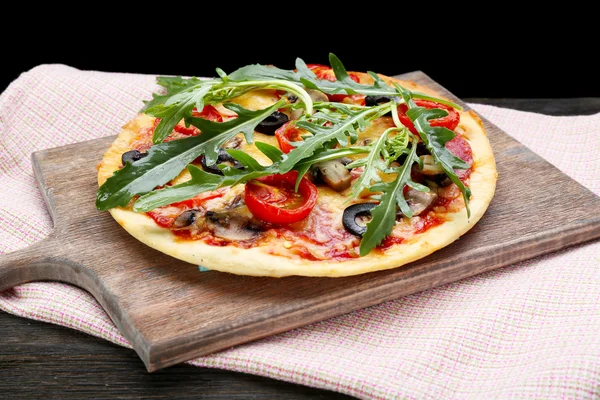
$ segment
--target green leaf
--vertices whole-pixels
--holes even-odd
[[[211,90],[212,85],[203,85],[201,84],[190,87],[167,98],[163,104],[159,104],[151,108],[146,109],[146,113],[161,119],[153,134],[153,143],[160,143],[168,136],[172,133],[174,127],[184,118],[190,116],[194,106],[200,111],[204,108],[203,97]]]
[[[371,210],[371,219],[366,226],[367,228],[362,238],[360,246],[360,256],[365,256],[374,248],[380,244],[391,232],[396,222],[397,206],[406,217],[412,217],[412,212],[405,198],[403,192],[405,185],[410,185],[412,188],[414,183],[411,178],[411,167],[415,163],[417,158],[416,153],[417,146],[414,142],[405,162],[401,168],[396,168],[397,174],[396,179],[390,182],[377,184],[371,187],[371,191],[378,191],[382,192],[380,203]]]
[[[290,171],[297,164],[301,161],[311,156],[318,150],[328,146],[336,141],[342,146],[348,145],[347,135],[355,137],[358,135],[358,131],[367,127],[369,122],[387,112],[390,106],[389,104],[383,104],[378,106],[362,108],[355,110],[340,104],[336,104],[337,112],[328,112],[321,110],[310,117],[310,120],[304,117],[300,119],[296,122],[296,126],[306,130],[314,135],[303,141],[294,143],[298,146],[289,153],[280,166],[282,173]],[[324,122],[330,122],[333,126],[324,126]]]
[[[226,138],[223,140],[219,140],[216,145],[206,146],[205,156],[207,165],[211,165],[217,162],[219,148],[225,141],[229,140],[239,133],[243,133],[246,139],[247,143],[252,144],[254,140],[254,131],[256,126],[284,104],[286,104],[284,99],[264,109],[255,111],[248,110],[235,103],[227,103],[223,105],[238,114],[237,118],[224,122],[219,123],[196,117],[187,117],[186,122],[197,127],[203,132],[200,136],[204,136],[204,132],[215,132]]]
[[[371,150],[367,156],[348,165],[348,168],[352,168],[361,166],[365,168],[363,172],[352,185],[352,194],[349,200],[353,200],[361,194],[364,189],[369,188],[372,184],[372,182],[380,182],[381,178],[379,174],[380,171],[385,171],[388,166],[386,160],[382,157],[389,133],[396,130],[401,130],[398,128],[390,128],[383,132],[376,142],[372,145]]]
[[[297,58],[295,63],[296,71],[290,70],[285,70],[275,67],[256,64],[245,66],[235,71],[229,75],[229,79],[238,81],[251,80],[271,80],[276,79],[285,80],[302,84],[309,89],[319,90],[329,94],[361,94],[373,96],[383,96],[394,97],[400,95],[397,89],[390,86],[376,74],[370,71],[368,73],[374,80],[373,85],[361,84],[353,81],[349,76],[345,68],[339,58],[330,52],[329,57],[331,66],[338,81],[321,80],[310,70],[302,59]],[[457,109],[462,110],[461,106],[453,102],[447,100],[434,97],[422,93],[414,92],[413,95],[416,98],[421,98],[445,104]]]
[[[434,158],[435,162],[440,164],[442,168],[450,180],[458,186],[463,196],[468,217],[470,217],[469,200],[471,196],[471,191],[457,176],[454,169],[467,169],[470,167],[468,163],[452,154],[444,145],[455,137],[455,133],[448,129],[443,127],[433,127],[429,124],[429,120],[441,117],[447,115],[446,111],[439,109],[427,109],[423,107],[418,107],[412,100],[412,93],[406,89],[398,87],[409,109],[406,114],[411,120],[421,139],[428,149]]]
[[[141,212],[146,212],[158,207],[189,199],[194,197],[201,193],[214,190],[220,187],[227,186],[234,186],[262,176],[270,175],[277,172],[275,165],[267,166],[262,166],[252,157],[241,151],[233,149],[227,149],[228,153],[245,167],[244,171],[230,166],[218,165],[224,175],[218,175],[209,173],[193,165],[189,165],[188,169],[191,175],[191,179],[178,185],[170,186],[146,194],[140,197],[134,205],[134,211]]]
[[[144,101],[145,106],[142,108],[141,112],[146,112],[144,111],[164,103],[169,98],[173,95],[191,87],[201,84],[201,80],[197,78],[183,78],[180,76],[175,77],[163,76],[159,76],[155,79],[158,84],[166,89],[166,93],[163,94],[159,93],[153,93],[153,99],[149,101]]]
[[[241,132],[253,131],[256,126],[278,108],[279,102],[272,106],[261,110],[253,111],[237,106],[233,108],[238,114],[237,118],[221,123],[214,122],[198,118],[192,119],[195,125],[203,131],[200,135],[158,144],[151,147],[147,156],[133,164],[127,163],[125,167],[115,172],[97,191],[96,206],[99,210],[107,210],[114,207],[127,205],[133,196],[150,192],[156,187],[165,184],[177,176],[191,162],[204,153],[208,165],[213,165],[217,160],[219,150],[223,144]]]
[[[280,149],[276,147],[263,142],[255,142],[255,146],[264,154],[274,163],[278,163],[283,159],[284,153]]]
[[[235,159],[239,162],[247,169],[250,171],[262,170],[266,167],[263,166],[251,156],[244,152],[236,149],[226,149],[227,152]]]
[[[133,207],[134,211],[139,212],[146,212],[165,205],[192,198],[201,193],[217,189],[223,181],[223,176],[208,173],[193,165],[189,165],[188,169],[191,175],[191,180],[178,185],[170,186],[166,186],[165,188],[148,193],[140,197],[135,203]]]

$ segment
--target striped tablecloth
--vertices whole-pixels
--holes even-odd
[[[543,398],[600,399],[600,241],[590,243],[506,267],[471,278],[368,308],[191,361],[190,364],[244,372],[344,393],[366,399],[438,399]],[[48,235],[52,228],[50,219],[34,180],[30,158],[33,151],[115,134],[130,119],[157,88],[154,76],[78,70],[64,65],[42,65],[20,75],[0,96],[0,253],[7,253],[29,245]],[[471,103],[473,109],[595,193],[600,195],[600,114],[588,116],[554,117]],[[0,294],[0,309],[15,315],[70,327],[124,346],[130,346],[95,300],[85,291],[63,283],[37,282],[15,287]]]

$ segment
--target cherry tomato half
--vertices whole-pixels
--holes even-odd
[[[444,127],[450,130],[454,130],[460,122],[460,115],[455,109],[449,106],[428,100],[418,99],[413,100],[417,106],[428,108],[426,109],[439,108],[448,112],[448,115],[440,118],[429,120],[429,124],[432,126],[437,126]],[[397,109],[401,123],[409,129],[414,134],[418,135],[418,133],[409,117],[406,114],[408,107],[404,104],[400,104]]]
[[[303,220],[308,216],[316,204],[318,193],[316,186],[307,179],[303,177],[300,182],[298,192],[294,190],[298,172],[293,170],[283,174],[275,174],[262,177],[247,182],[245,186],[245,193],[244,197],[246,205],[252,214],[257,218],[263,221],[275,224],[289,224]]]
[[[351,102],[349,103],[365,106],[365,95],[359,94],[347,95],[349,94],[326,94],[330,102]],[[316,64],[308,64],[306,66],[314,72],[318,79],[332,81],[332,82],[337,80],[334,72],[332,68],[324,65]],[[349,77],[355,82],[360,83],[360,79],[357,75],[353,73],[349,73]]]
[[[205,105],[200,113],[195,108],[192,112],[192,117],[199,117],[210,121],[217,122],[223,122],[223,117],[215,107],[211,105]]]
[[[221,115],[215,107],[211,105],[205,105],[201,112],[198,112],[195,108],[192,112],[192,116],[202,118],[210,121],[217,122],[223,122],[223,119]],[[178,124],[174,128],[175,131],[181,134],[188,136],[195,136],[199,134],[200,130],[193,126],[186,127],[186,126]]]
[[[287,153],[291,152],[295,147],[290,143],[292,142],[301,141],[300,132],[298,128],[291,121],[285,123],[275,131],[275,135],[278,142],[280,148],[282,152]]]

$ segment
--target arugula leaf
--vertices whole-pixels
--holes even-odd
[[[191,175],[191,179],[181,184],[172,186],[167,186],[162,189],[150,192],[142,196],[134,203],[133,210],[137,212],[146,212],[165,205],[192,198],[197,195],[203,192],[212,191],[218,188],[221,184],[223,180],[223,176],[209,173],[191,164],[187,166]]]
[[[255,142],[255,146],[264,154],[274,163],[278,163],[283,159],[284,153],[278,148],[269,144],[262,142]]]
[[[184,78],[180,76],[175,77],[165,76],[159,76],[155,79],[158,84],[166,89],[166,93],[152,93],[153,98],[149,101],[143,101],[144,107],[139,111],[144,112],[148,109],[164,103],[168,98],[177,93],[194,86],[199,85],[202,81],[199,79],[194,77],[190,78]]]
[[[340,104],[336,104],[337,111],[343,111],[343,113],[321,110],[308,118],[302,118],[296,121],[296,127],[305,129],[314,135],[300,142],[295,142],[298,146],[286,155],[280,166],[282,173],[286,173],[302,160],[309,157],[314,154],[317,150],[325,147],[336,140],[342,146],[346,146],[348,143],[346,135],[356,138],[360,129],[364,129],[370,121],[386,113],[391,106],[388,102],[382,105],[371,107],[366,107],[355,110]],[[330,122],[331,126],[324,126],[324,122]]]
[[[219,148],[224,142],[232,138],[239,133],[243,133],[246,139],[247,143],[252,144],[254,141],[254,130],[259,123],[285,104],[285,99],[280,101],[264,109],[255,111],[248,110],[237,104],[233,103],[227,103],[223,106],[235,112],[238,116],[237,118],[224,122],[219,123],[196,117],[188,117],[185,121],[195,126],[202,132],[201,136],[206,132],[217,132],[227,139],[217,141],[218,145],[212,146],[208,146],[205,153],[206,163],[210,166],[217,161]]]
[[[244,132],[248,137],[257,125],[283,104],[283,100],[267,108],[255,111],[247,110],[237,105],[229,105],[239,116],[235,119],[220,123],[210,121],[199,118],[192,119],[192,123],[203,131],[200,135],[158,144],[151,147],[148,151],[148,155],[132,164],[127,163],[124,168],[116,171],[98,190],[96,200],[96,207],[100,210],[106,210],[118,206],[125,206],[134,195],[150,192],[156,187],[165,184],[177,176],[186,166],[200,155],[205,154],[207,164],[213,164],[217,161],[219,148],[227,141],[231,139],[240,132]]]
[[[463,196],[468,217],[470,217],[469,200],[471,196],[471,190],[463,184],[454,171],[455,168],[460,169],[467,169],[470,167],[468,163],[452,154],[444,145],[455,137],[455,133],[448,129],[443,127],[433,127],[429,124],[429,120],[442,117],[448,114],[446,111],[441,109],[427,109],[416,105],[412,99],[412,95],[410,91],[398,86],[398,88],[408,107],[406,114],[411,120],[423,142],[429,150],[434,158],[435,162],[439,163],[449,179],[459,187]]]
[[[172,133],[174,127],[184,118],[190,115],[195,106],[199,112],[203,109],[204,105],[203,99],[212,87],[212,84],[198,84],[185,89],[167,98],[165,102],[161,104],[157,104],[152,107],[145,110],[146,114],[154,116],[161,119],[153,134],[153,144],[161,143],[166,137]]]
[[[350,163],[347,167],[348,168],[364,167],[363,173],[359,176],[352,186],[352,194],[348,201],[352,200],[359,196],[363,190],[370,187],[372,182],[380,182],[381,178],[378,171],[386,171],[388,164],[382,154],[384,152],[389,133],[403,129],[401,128],[389,128],[383,132],[376,142],[372,146],[368,156]]]
[[[413,142],[412,146],[402,167],[393,169],[397,174],[396,178],[390,182],[373,185],[370,190],[374,192],[382,192],[380,203],[371,210],[371,219],[366,226],[367,228],[362,238],[359,250],[360,256],[365,256],[374,248],[380,244],[391,232],[396,222],[397,207],[400,207],[401,212],[408,217],[412,217],[412,212],[404,196],[404,187],[407,185],[421,191],[430,191],[427,187],[414,182],[411,178],[411,168],[418,158],[416,154],[417,145]]]
[[[310,70],[302,59],[297,58],[295,64],[296,70],[285,70],[275,67],[256,64],[245,66],[229,74],[229,79],[238,81],[249,80],[264,80],[279,79],[299,83],[310,89],[318,90],[330,94],[361,94],[373,96],[383,96],[394,97],[399,95],[398,91],[394,88],[390,86],[375,73],[371,71],[367,72],[374,80],[373,85],[360,84],[352,80],[346,70],[339,58],[330,52],[329,57],[330,64],[336,76],[337,81],[331,81],[324,79],[320,79]],[[413,97],[435,101],[462,110],[461,106],[453,102],[443,99],[436,98],[422,93],[413,92]]]
[[[220,187],[227,186],[233,186],[259,177],[277,173],[276,165],[267,166],[263,166],[250,156],[241,151],[233,149],[226,149],[227,152],[244,166],[244,171],[230,166],[218,165],[224,175],[218,175],[209,173],[193,165],[188,165],[188,169],[191,175],[191,179],[183,183],[147,193],[139,198],[135,203],[133,207],[134,211],[139,212],[146,212],[156,208],[191,198],[201,193],[214,190]]]

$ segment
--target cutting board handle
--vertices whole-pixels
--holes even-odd
[[[2,255],[0,255],[0,291],[2,291],[23,283],[35,281],[49,280],[70,281],[68,278],[69,274],[65,274],[66,270],[79,266],[58,254],[60,246],[52,235],[42,240],[22,249]]]

